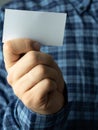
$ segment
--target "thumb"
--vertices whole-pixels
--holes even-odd
[[[9,68],[13,65],[19,60],[21,56],[29,51],[33,50],[36,51],[40,51],[40,44],[35,41],[28,39],[13,39],[15,40],[10,40],[5,43],[4,43],[3,47],[3,51],[5,66],[8,71],[8,67]]]

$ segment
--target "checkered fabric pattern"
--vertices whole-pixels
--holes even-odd
[[[14,0],[0,8],[0,130],[84,130],[98,130],[98,0]],[[7,84],[6,78],[7,74],[5,70],[2,51],[2,36],[4,16],[4,12],[5,8],[16,9],[41,11],[58,12],[63,12],[67,13],[67,18],[64,37],[64,41],[63,46],[57,47],[58,46],[51,47],[53,46],[42,46],[40,50],[53,56],[54,60],[56,61],[62,72],[64,79],[66,83],[67,93],[65,91],[65,96],[68,95],[68,102],[67,106],[65,106],[58,112],[54,114],[50,115],[41,115],[30,110],[25,106],[23,104],[14,94],[11,87]]]

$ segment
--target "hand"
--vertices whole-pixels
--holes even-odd
[[[40,52],[40,47],[38,43],[34,41],[27,39],[15,39],[4,43],[3,49],[5,65],[6,69],[8,73],[7,79],[8,83],[12,86],[14,92],[19,99],[31,110],[41,114],[51,114],[55,113],[61,109],[63,107],[64,103],[63,88],[64,90],[64,82],[62,74],[59,68],[50,55]]]

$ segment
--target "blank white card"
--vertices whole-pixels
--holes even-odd
[[[66,13],[59,13],[47,12],[29,11],[18,10],[6,9],[5,12],[4,26],[3,33],[3,40],[1,41],[5,42],[12,39],[21,38],[29,38],[37,41],[45,45],[59,46],[63,44],[64,33],[66,21]]]

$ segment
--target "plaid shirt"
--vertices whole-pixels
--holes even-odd
[[[0,43],[0,126],[0,130],[84,130],[98,130],[98,0],[14,0],[8,4],[7,4],[0,9],[0,42],[2,38],[3,22],[4,16],[4,9],[7,8],[15,9],[32,10],[46,11],[57,12],[67,12],[67,21],[65,29],[64,42],[63,46],[58,47],[46,46],[41,46],[41,51],[52,55],[59,66],[63,74],[66,83],[68,100],[68,105],[64,107],[58,112],[52,115],[41,115],[30,110],[26,107],[23,104],[14,94],[11,87],[7,84],[6,77],[7,74],[5,70],[4,65],[2,51],[2,43]]]

